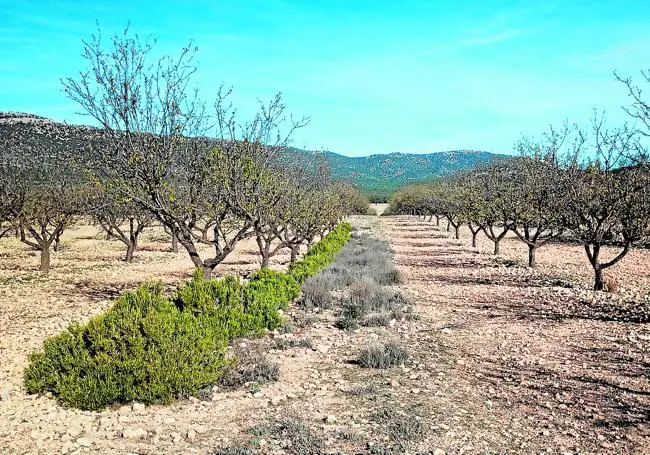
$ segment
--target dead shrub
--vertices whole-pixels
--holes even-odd
[[[316,307],[327,309],[332,307],[333,303],[333,298],[330,291],[335,288],[332,279],[332,275],[322,273],[306,280],[302,288],[302,296],[300,301],[301,307],[309,309]]]
[[[220,381],[221,386],[232,388],[240,387],[250,383],[262,384],[277,381],[280,375],[280,369],[278,364],[267,359],[263,354],[253,353],[243,353],[238,356],[237,362],[226,370]]]
[[[311,338],[305,338],[297,339],[283,338],[275,340],[275,348],[283,350],[293,348],[307,348],[311,349],[313,347],[313,343]]]
[[[407,349],[397,342],[391,341],[383,344],[375,344],[361,350],[358,359],[358,363],[365,368],[372,368],[383,369],[402,364],[408,359],[408,353]]]

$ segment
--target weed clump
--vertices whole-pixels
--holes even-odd
[[[264,355],[247,353],[241,353],[235,363],[226,370],[219,383],[225,387],[236,388],[251,383],[263,384],[277,381],[280,376],[280,369],[277,363],[269,361]]]
[[[360,353],[358,359],[359,364],[363,367],[368,368],[385,369],[394,366],[402,364],[408,359],[408,350],[398,343],[393,341],[385,343],[373,345],[363,349]]]
[[[215,453],[215,455],[255,455],[254,451],[248,448],[234,447],[230,447],[228,448],[218,449]]]
[[[399,292],[379,285],[371,279],[363,279],[356,282],[351,286],[348,294],[342,301],[338,326],[345,329],[352,329],[358,327],[360,324],[367,325],[387,326],[393,317],[390,315],[402,309],[406,302],[406,298]]]
[[[314,455],[324,453],[325,445],[321,438],[313,434],[309,428],[302,420],[295,418],[286,418],[276,422],[256,427],[250,430],[253,435],[260,437],[270,437],[287,441],[287,447],[284,449],[289,453],[295,455]]]
[[[323,309],[328,309],[332,307],[333,303],[333,298],[330,291],[334,289],[333,284],[330,279],[331,275],[327,275],[322,273],[306,280],[302,289],[302,297],[300,301],[302,307],[308,309],[316,307]]]
[[[284,338],[276,339],[275,344],[275,348],[283,350],[287,349],[296,348],[309,348],[309,349],[313,348],[313,342],[310,338],[292,339]]]
[[[422,439],[426,433],[425,428],[421,420],[416,417],[391,408],[382,408],[373,415],[374,421],[385,426],[387,435],[393,440],[400,443]]]

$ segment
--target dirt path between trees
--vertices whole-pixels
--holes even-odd
[[[427,400],[436,412],[438,425],[445,430],[435,434],[434,443],[451,453],[650,453],[650,331],[648,325],[600,320],[601,313],[585,311],[589,293],[514,263],[474,251],[432,224],[409,217],[394,217],[383,220],[396,253],[396,261],[404,276],[406,290],[414,297],[416,310],[422,315],[422,328],[418,332],[416,349],[426,364],[439,366],[441,382]]]

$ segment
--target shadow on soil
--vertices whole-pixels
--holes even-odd
[[[537,365],[530,366],[505,362],[499,363],[484,363],[485,367],[482,372],[487,382],[495,388],[508,389],[515,398],[515,402],[526,408],[538,408],[537,414],[544,415],[552,412],[564,418],[570,417],[614,435],[619,428],[635,426],[650,422],[650,390],[647,383],[650,378],[650,364],[641,360],[641,353],[623,358],[616,352],[603,353],[600,349],[585,349],[579,346],[574,346],[570,353],[573,366],[570,373],[561,370],[559,365],[555,367],[548,367]]]

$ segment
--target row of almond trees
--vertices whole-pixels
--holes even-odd
[[[264,105],[247,121],[241,123],[230,101],[230,91],[220,90],[211,108],[199,98],[198,91],[192,88],[196,47],[186,46],[177,57],[152,58],[153,41],[133,37],[126,31],[122,34],[113,36],[107,47],[98,34],[83,44],[87,68],[77,76],[62,80],[65,92],[100,128],[86,135],[78,147],[53,147],[51,137],[38,143],[3,140],[0,170],[0,235],[15,231],[22,241],[41,252],[41,271],[49,271],[50,248],[56,248],[63,231],[80,217],[91,217],[108,235],[125,243],[127,261],[131,261],[141,232],[154,223],[161,225],[175,244],[180,244],[187,252],[193,264],[208,276],[234,249],[238,242],[253,237],[257,242],[264,267],[281,248],[290,248],[292,261],[296,259],[301,245],[310,245],[348,214],[364,209],[365,200],[350,186],[332,181],[323,162],[293,158],[287,151],[293,132],[308,124],[308,119],[295,120],[288,116],[280,94]],[[202,244],[211,245],[208,254]]]
[[[536,267],[536,250],[557,239],[577,241],[582,245],[594,273],[594,290],[603,290],[603,271],[622,260],[633,245],[648,236],[650,223],[650,174],[642,145],[643,135],[639,130],[624,128],[612,130],[606,128],[602,116],[597,116],[588,129],[567,125],[558,130],[551,128],[539,141],[526,138],[518,142],[515,156],[426,184],[409,186],[397,193],[390,202],[390,213],[419,215],[437,219],[446,218],[449,230],[453,229],[458,239],[460,226],[467,225],[472,235],[472,246],[476,247],[476,237],[481,232],[494,243],[494,254],[499,254],[500,241],[511,231],[529,248],[528,266]],[[605,260],[601,254],[604,246],[617,247],[616,253]]]

